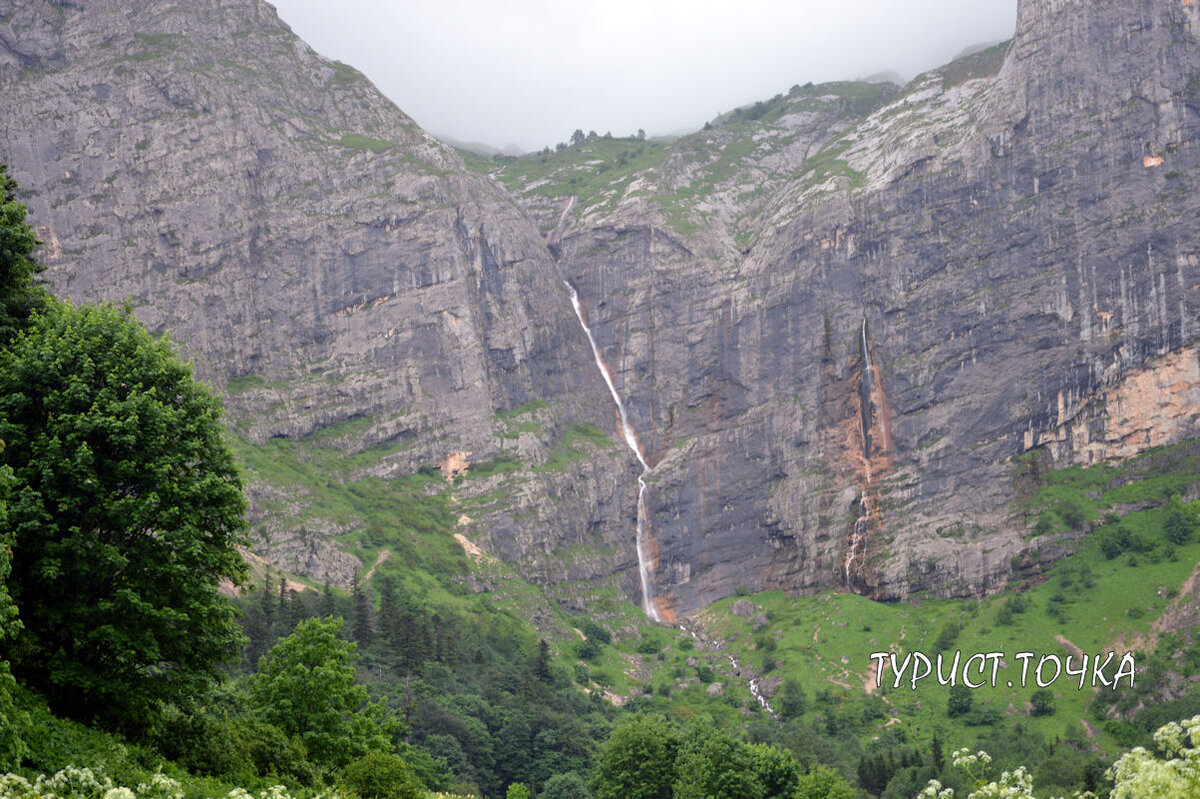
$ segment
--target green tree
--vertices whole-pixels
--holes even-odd
[[[1191,542],[1194,536],[1197,523],[1194,515],[1183,505],[1178,496],[1174,495],[1170,498],[1163,527],[1165,536],[1170,543],[1181,546]]]
[[[10,340],[34,310],[44,305],[49,295],[35,281],[35,276],[43,268],[30,257],[38,242],[26,222],[26,207],[16,200],[17,183],[7,174],[7,166],[0,162],[0,346]],[[15,481],[11,467],[0,465],[0,642],[5,652],[21,629],[16,607],[7,589],[6,581],[11,571],[12,526],[7,511],[7,498]],[[27,719],[13,704],[14,681],[8,661],[0,659],[0,770],[14,770],[26,749],[20,734],[20,725]],[[0,437],[0,463],[3,463],[4,440]]]
[[[753,744],[748,747],[751,757],[751,768],[758,782],[762,787],[764,799],[792,799],[799,784],[800,765],[793,753],[785,749],[765,744]]]
[[[677,763],[677,778],[674,786],[673,799],[763,799],[764,792],[755,772],[755,763],[749,747],[722,734],[713,732],[706,724],[703,732],[689,737],[688,745],[682,747]]]
[[[548,643],[543,639],[538,640],[538,647],[534,662],[534,675],[541,682],[548,683],[552,681],[552,676],[550,666],[551,657]]]
[[[801,717],[807,709],[807,696],[800,682],[793,678],[788,678],[784,682],[777,702],[781,719],[785,722]]]
[[[423,799],[427,794],[411,767],[399,755],[378,751],[371,751],[350,763],[342,770],[342,784],[361,799]]]
[[[323,617],[332,617],[337,615],[335,598],[330,585],[327,579],[323,586],[322,592],[319,604],[319,615]]]
[[[363,591],[361,585],[355,583],[352,590],[353,616],[353,627],[352,634],[355,641],[363,647],[369,647],[373,639],[374,635],[370,600]]]
[[[26,223],[26,206],[16,200],[17,183],[7,174],[7,166],[0,162],[0,344],[10,340],[25,323],[34,311],[44,307],[49,297],[48,293],[35,282],[35,276],[44,269],[31,256],[38,243],[32,230]]]
[[[539,799],[591,799],[591,794],[584,780],[574,771],[552,775],[545,783],[542,790],[539,794]]]
[[[1072,530],[1081,530],[1086,522],[1086,514],[1085,510],[1079,501],[1072,497],[1067,497],[1062,500],[1056,510],[1057,513],[1064,523]]]
[[[817,765],[810,771],[799,776],[798,780],[799,784],[793,799],[854,799],[856,793],[854,788],[834,769],[821,765]]]
[[[300,623],[292,634],[281,640],[261,659],[257,673],[249,679],[249,705],[258,715],[304,743],[313,761],[322,765],[342,766],[372,750],[391,750],[390,739],[398,724],[381,702],[369,703],[366,689],[355,681],[356,644],[338,638],[343,622],[341,618],[307,620]]]
[[[627,719],[620,723],[601,747],[597,757],[593,781],[593,789],[596,799],[670,799],[676,771],[675,763],[678,740],[676,733],[664,719],[658,716],[640,716]]]
[[[224,441],[219,401],[175,357],[167,343],[153,337],[125,310],[54,303],[32,320],[0,353],[0,438],[8,443],[0,458],[14,473],[7,522],[15,537],[9,586],[24,626],[9,650],[15,674],[47,695],[59,712],[122,726],[144,724],[154,703],[197,694],[219,676],[219,666],[237,652],[241,639],[232,604],[216,591],[221,580],[243,581],[246,571],[237,547],[245,538],[244,501],[238,469]]]
[[[10,550],[12,542],[7,516],[7,496],[13,482],[12,470],[6,466],[0,466],[0,644],[13,638],[21,628],[16,609],[7,591],[6,580],[11,570]],[[23,716],[13,704],[13,691],[15,684],[7,661],[0,660],[0,768],[9,771],[16,769],[26,748],[20,733]],[[0,439],[0,452],[5,448],[4,442]]]
[[[531,799],[529,787],[521,783],[516,783],[508,786],[506,793],[506,799]]]
[[[1033,692],[1030,699],[1031,705],[1031,715],[1036,716],[1052,715],[1056,712],[1054,696],[1052,692],[1048,689],[1040,689]]]

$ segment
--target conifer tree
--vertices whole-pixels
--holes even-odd
[[[535,677],[540,681],[544,683],[550,683],[552,678],[550,667],[550,655],[549,646],[545,639],[540,639],[538,643],[538,651],[535,659],[534,670]]]
[[[370,601],[363,591],[361,586],[356,583],[353,589],[352,596],[354,617],[352,634],[354,639],[361,647],[369,646],[373,639],[373,632]]]
[[[319,616],[327,618],[337,616],[335,598],[327,578],[323,586],[319,609]]]
[[[16,201],[17,184],[7,173],[7,166],[0,161],[0,344],[10,340],[27,321],[33,312],[46,306],[50,296],[36,281],[36,275],[45,269],[31,257],[38,243],[33,231],[25,222],[27,210],[25,205]]]

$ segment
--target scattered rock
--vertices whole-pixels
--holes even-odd
[[[739,599],[732,604],[731,612],[734,616],[742,618],[749,618],[754,612],[754,607],[753,603],[745,599]]]

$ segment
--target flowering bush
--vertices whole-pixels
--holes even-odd
[[[1180,797],[1200,796],[1200,715],[1179,723],[1172,722],[1158,729],[1154,736],[1156,745],[1166,759],[1159,759],[1142,747],[1135,748],[1121,757],[1106,773],[1115,783],[1110,799],[1176,799]],[[976,788],[966,799],[1033,799],[1033,780],[1023,767],[1002,774],[998,781],[988,781],[991,759],[983,750],[971,755],[967,749],[959,749],[952,754],[953,764],[965,772]],[[936,780],[931,780],[916,799],[954,799],[954,790],[944,787]],[[1079,799],[1096,799],[1091,792],[1075,795]]]
[[[1146,798],[1200,796],[1200,715],[1179,723],[1172,722],[1160,728],[1154,735],[1155,743],[1168,759],[1160,761],[1141,747],[1137,747],[1121,757],[1108,772],[1116,784],[1111,799],[1142,799]]]
[[[954,766],[963,770],[975,787],[966,799],[1036,799],[1033,793],[1033,778],[1023,766],[1012,771],[1004,771],[997,780],[989,780],[992,758],[987,752],[981,750],[973,754],[964,748],[951,753]],[[936,780],[931,780],[916,799],[954,799],[954,789],[945,788]],[[1081,795],[1076,793],[1077,799],[1096,799],[1090,791]]]
[[[968,795],[968,799],[1034,799],[1032,777],[1022,766],[1013,771],[1004,771],[998,780],[986,782],[990,769],[991,758],[986,752],[980,751],[972,755],[964,749],[954,753],[954,765],[965,770],[976,786],[976,790]],[[931,780],[924,790],[918,795],[918,799],[954,799],[954,789],[943,788],[937,780]]]
[[[102,771],[69,766],[51,776],[39,775],[32,783],[24,777],[11,773],[0,775],[0,799],[183,799],[184,793],[181,783],[159,772],[152,775],[147,782],[140,782],[136,788],[115,785]],[[231,790],[225,799],[294,799],[285,787],[276,785],[259,792],[257,796],[241,788]],[[317,794],[310,799],[347,799],[335,790],[322,794]]]

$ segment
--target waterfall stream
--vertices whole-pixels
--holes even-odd
[[[870,360],[867,335],[867,321],[864,316],[861,328],[861,339],[863,366],[862,385],[860,392],[862,407],[860,415],[862,421],[863,453],[867,486],[872,482],[870,455],[870,398],[872,366]],[[870,513],[870,507],[866,487],[860,495],[860,511],[852,529],[847,553],[844,562],[844,577],[846,585],[850,585],[852,569],[857,558],[859,549],[865,540]]]
[[[775,712],[766,697],[760,692],[757,678],[751,677],[748,681],[749,690],[754,697],[758,702],[761,708],[772,714]],[[736,675],[740,676],[741,667],[736,658],[730,653],[728,657]]]
[[[748,681],[748,687],[752,695],[763,709],[773,715],[775,712],[769,701],[760,691],[758,681],[756,677],[750,677]],[[734,655],[727,653],[727,656],[734,671],[734,676],[741,677],[741,666]],[[678,626],[680,630],[691,635],[694,640],[701,640],[695,631],[690,629],[686,626],[682,624]],[[706,641],[702,642],[707,645]]]
[[[653,574],[647,549],[646,518],[648,514],[648,504],[645,496],[647,488],[645,477],[653,471],[645,456],[629,417],[626,407],[615,386],[611,371],[603,358],[601,351],[587,322],[576,290],[570,282],[564,279],[563,282],[568,291],[574,312],[590,344],[596,364],[617,407],[624,440],[627,446],[634,454],[643,469],[637,480],[639,485],[636,514],[636,548],[643,610],[652,621],[661,622],[661,616],[653,600]]]
[[[866,527],[870,515],[869,504],[865,489],[860,498],[860,514],[854,523],[853,529],[850,538],[849,546],[844,563],[844,572],[845,581],[848,587],[851,579],[851,571],[858,554],[858,550],[866,535]]]

